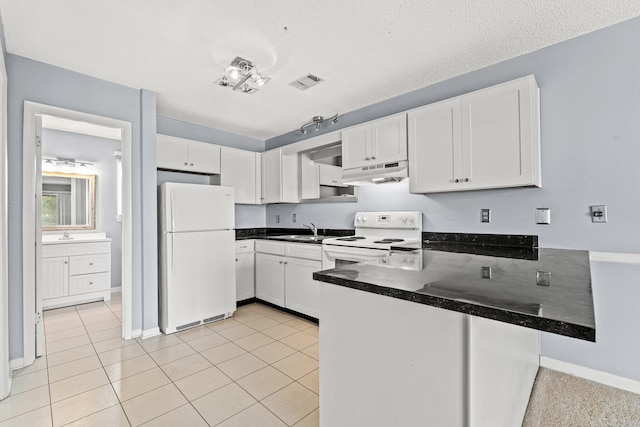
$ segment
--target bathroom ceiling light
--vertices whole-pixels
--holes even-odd
[[[94,164],[90,162],[85,161],[81,161],[70,158],[56,157],[58,158],[51,158],[43,157],[42,159],[43,163],[43,167],[50,167],[53,165],[64,167],[64,166],[69,167],[84,167],[93,166]]]
[[[271,78],[263,76],[259,73],[255,65],[250,61],[240,57],[236,57],[224,70],[224,75],[213,83],[222,87],[230,87],[232,90],[244,93],[252,94],[258,91],[258,87],[262,86],[268,82]]]
[[[300,134],[306,134],[307,130],[305,129],[310,126],[315,125],[315,131],[320,131],[320,125],[326,121],[331,121],[330,125],[338,123],[339,119],[339,114],[335,115],[326,119],[322,116],[314,116],[311,121],[303,125],[299,129]]]

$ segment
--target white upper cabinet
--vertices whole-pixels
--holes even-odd
[[[163,135],[157,135],[157,168],[181,171],[195,172],[206,174],[220,174],[220,146],[206,143]]]
[[[461,132],[460,122],[461,108],[459,98],[434,104],[413,111],[408,114],[409,154],[410,191],[416,193],[424,193],[444,190],[453,187],[455,176],[462,175]]]
[[[221,149],[221,169],[220,184],[226,186],[231,186],[234,188],[236,204],[261,204],[261,157],[260,153],[223,147]]]
[[[407,129],[406,114],[402,113],[346,129],[342,133],[342,163],[343,169],[359,168],[367,165],[407,160]]]
[[[539,91],[533,75],[410,111],[408,117],[410,192],[423,193],[541,185],[539,125]]]
[[[262,191],[261,202],[265,204],[272,203],[277,203],[281,201],[282,197],[281,184],[280,186],[281,177],[281,157],[280,150],[276,149],[262,153]]]
[[[299,192],[300,170],[298,153],[287,154],[283,154],[281,149],[274,149],[262,153],[262,204],[275,203],[297,203],[300,199]]]

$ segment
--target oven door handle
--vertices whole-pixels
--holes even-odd
[[[338,246],[324,245],[323,248],[327,255],[334,258],[339,257],[346,260],[360,260],[364,261],[376,258],[385,258],[390,253],[386,250],[367,249],[363,248],[348,247],[348,250]]]

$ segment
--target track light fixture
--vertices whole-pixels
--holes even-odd
[[[307,127],[315,125],[315,131],[319,131],[321,124],[327,121],[330,121],[332,125],[338,123],[339,119],[339,114],[338,114],[326,119],[322,116],[314,116],[311,121],[303,125],[299,129],[300,134],[306,134],[307,130]]]

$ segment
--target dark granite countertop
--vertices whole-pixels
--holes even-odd
[[[381,266],[375,262],[354,264],[314,273],[314,279],[329,283],[486,318],[589,341],[595,341],[595,323],[589,257],[588,251],[536,248],[529,246],[512,247],[476,245],[465,242],[449,243],[428,241],[423,244],[423,249],[416,249],[412,252],[421,262],[414,270]],[[491,278],[482,278],[483,270],[486,275],[489,267]],[[549,286],[543,286],[546,278],[550,281]],[[403,252],[394,252],[405,254],[408,248],[402,248]]]
[[[322,244],[321,240],[312,241],[312,240],[307,241],[293,240],[285,236],[298,235],[306,235],[310,236],[314,234],[307,228],[271,228],[265,227],[260,228],[236,229],[236,240],[258,239],[275,240],[285,241],[297,243]],[[318,229],[317,231],[319,236],[336,237],[355,234],[353,229]]]

